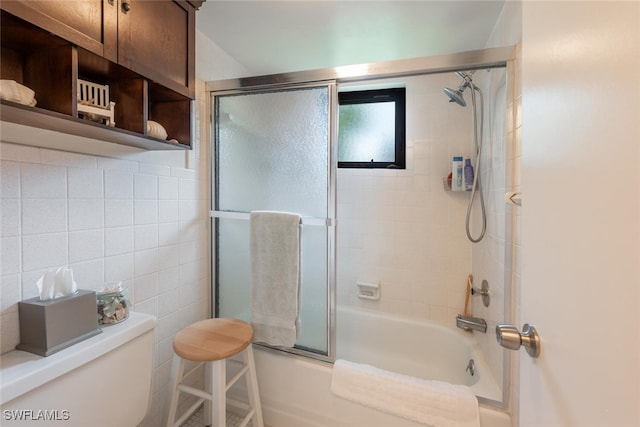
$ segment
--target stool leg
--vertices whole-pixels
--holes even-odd
[[[170,382],[171,386],[169,390],[171,392],[169,408],[166,424],[167,427],[173,427],[175,420],[176,414],[180,391],[178,390],[178,386],[181,382],[184,371],[184,360],[176,354],[174,354],[172,365],[171,381]]]
[[[252,421],[252,427],[264,427],[259,393],[253,353],[251,343],[247,348],[243,353],[244,361],[249,368],[246,375],[245,375],[250,405],[255,411]]]
[[[204,404],[203,419],[205,426],[212,426],[212,416],[213,412],[212,409],[213,399],[211,400],[205,400]],[[210,363],[205,363],[205,391],[210,394],[212,394],[213,387],[212,386],[212,363],[208,362]],[[213,395],[212,398],[216,398]]]
[[[208,363],[210,371],[209,381],[212,395],[212,401],[210,404],[209,414],[210,418],[205,420],[213,427],[226,427],[226,360],[222,359]]]

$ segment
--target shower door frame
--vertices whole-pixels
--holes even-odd
[[[233,219],[248,220],[248,213],[217,210],[218,206],[217,192],[219,184],[215,178],[219,167],[216,154],[218,145],[216,115],[216,97],[221,96],[244,94],[259,94],[298,89],[327,88],[328,100],[328,113],[327,176],[327,218],[302,218],[302,225],[307,224],[311,226],[325,226],[327,230],[327,313],[327,350],[326,354],[301,347],[277,347],[261,343],[254,343],[266,349],[302,356],[326,362],[333,362],[335,358],[335,307],[336,271],[335,267],[336,221],[336,186],[337,164],[337,121],[333,118],[337,116],[337,81],[328,79],[314,82],[290,83],[265,87],[245,87],[214,91],[210,91],[210,125],[211,187],[211,205],[210,216],[212,220],[211,247],[212,285],[212,300],[211,312],[215,318],[219,315],[219,307],[218,302],[219,298],[217,262],[218,243],[217,236],[219,219]]]
[[[336,282],[335,273],[335,194],[337,157],[337,89],[339,84],[397,77],[437,74],[462,70],[467,71],[494,68],[502,68],[513,69],[517,46],[504,46],[442,55],[350,65],[303,71],[211,81],[206,82],[205,89],[211,96],[210,134],[209,138],[213,166],[215,159],[214,147],[215,139],[214,106],[213,102],[216,95],[264,90],[284,89],[299,86],[319,86],[330,81],[334,86],[334,91],[331,95],[330,128],[330,174],[333,223],[332,257],[328,261],[331,265],[331,287],[328,291],[329,298],[328,317],[328,355],[323,357],[317,354],[293,349],[276,349],[332,363],[335,357],[335,286]],[[508,391],[510,380],[511,354],[503,358],[504,369],[503,384],[503,404],[508,405]],[[510,309],[512,290],[512,281],[508,280],[504,292],[506,322],[513,323],[513,314]],[[212,267],[215,255],[215,242],[212,241]],[[212,184],[212,205],[215,201],[215,189]],[[212,183],[216,172],[212,166]],[[215,224],[213,205],[211,215]],[[215,283],[211,284],[215,293]],[[215,277],[215,271],[210,277]]]

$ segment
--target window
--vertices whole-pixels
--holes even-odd
[[[384,168],[405,169],[405,88],[392,88],[388,89],[340,92],[339,97],[338,161],[338,168]]]

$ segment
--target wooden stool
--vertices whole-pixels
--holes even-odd
[[[166,427],[178,427],[184,422],[205,402],[205,424],[214,427],[225,427],[226,419],[226,392],[241,376],[245,375],[249,400],[248,413],[240,426],[245,427],[251,419],[254,427],[264,427],[262,415],[251,343],[253,336],[253,329],[248,323],[235,319],[217,318],[199,321],[178,332],[173,341],[174,354],[172,376],[172,394]],[[204,363],[206,363],[205,391],[183,384],[183,380]],[[200,398],[178,420],[174,422],[180,392],[185,392]],[[241,368],[227,383],[226,379],[226,358],[242,353],[243,359]],[[185,360],[202,362],[183,376]]]

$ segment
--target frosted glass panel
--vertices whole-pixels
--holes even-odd
[[[247,212],[254,210],[275,210],[295,212],[312,217],[327,217],[328,131],[328,88],[318,88],[218,97],[218,173],[220,185],[218,189],[218,209]]]
[[[216,211],[250,212],[256,210],[272,210],[300,213],[303,217],[328,218],[329,87],[320,87],[278,91],[236,94],[216,97]],[[303,225],[301,233],[302,255],[300,310],[301,328],[296,347],[326,354],[328,350],[328,229],[324,226]],[[251,272],[249,246],[249,233],[250,225],[248,220],[218,218],[217,223],[217,265],[218,316],[233,317],[251,321],[250,300]]]
[[[217,229],[218,233],[217,238],[218,248],[217,252],[218,262],[217,268],[218,296],[217,301],[219,308],[218,313],[220,317],[229,317],[238,318],[249,322],[251,318],[250,311],[250,289],[249,285],[251,281],[249,241],[249,221],[219,219]]]
[[[343,162],[395,162],[395,102],[382,102],[380,103],[372,103],[341,105],[339,109],[339,134],[338,161]]]
[[[327,351],[328,330],[327,325],[327,241],[325,228],[314,226],[302,227],[302,269],[300,318],[301,330],[295,346],[297,346],[323,352]],[[251,270],[249,248],[249,221],[226,219],[219,219],[218,232],[219,257],[218,278],[218,292],[219,316],[238,318],[249,322],[251,318],[250,307],[250,292]]]

